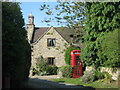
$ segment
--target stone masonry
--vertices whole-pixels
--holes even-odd
[[[54,64],[59,67],[65,65],[66,65],[65,62],[64,58],[64,54],[66,49],[69,45],[69,43],[61,37],[61,36],[52,26],[49,31],[45,33],[46,34],[42,36],[44,37],[39,38],[36,44],[35,42],[33,45],[32,51],[33,49],[32,56],[32,67],[34,67],[36,62],[36,58],[41,57],[39,56],[43,56],[43,58],[54,57],[55,57],[55,59]],[[47,39],[49,38],[54,38],[56,39],[56,43],[55,47],[48,47],[47,44]]]

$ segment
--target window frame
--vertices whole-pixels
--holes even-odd
[[[50,47],[55,47],[56,45],[56,39],[54,38],[48,38],[47,41],[47,46]],[[49,40],[50,40],[50,41],[49,42]]]
[[[54,65],[55,57],[47,57],[47,61],[48,65]]]

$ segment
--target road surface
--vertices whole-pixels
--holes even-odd
[[[30,78],[28,82],[26,84],[25,82],[25,87],[28,88],[34,89],[37,88],[37,89],[40,88],[45,89],[46,87],[46,89],[50,88],[54,88],[55,90],[59,89],[63,88],[61,89],[65,88],[67,89],[68,88],[77,88],[75,90],[77,89],[82,90],[96,90],[93,88],[89,87],[85,87],[81,85],[70,84],[66,83],[60,82],[49,81],[45,79],[35,78]]]

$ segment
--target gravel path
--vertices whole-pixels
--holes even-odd
[[[47,76],[33,76],[29,78],[35,78],[48,80],[51,79],[61,78],[61,76],[59,75],[51,75]]]

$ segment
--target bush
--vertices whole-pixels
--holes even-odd
[[[112,77],[108,72],[104,72],[104,77],[105,77],[104,81],[107,83],[110,83],[112,81]]]
[[[84,75],[80,78],[81,81],[85,83],[90,83],[96,80],[103,79],[106,77],[109,77],[109,75],[104,72],[96,71],[97,70],[92,70],[90,71],[85,71]]]
[[[37,71],[37,75],[42,75],[40,76],[47,75],[57,75],[57,71],[58,67],[57,66],[53,66],[47,65],[45,66],[43,66],[43,67],[38,70],[40,71]]]
[[[49,74],[47,75],[57,75],[57,71],[58,67],[56,66],[49,66],[49,65],[45,67],[45,71]]]
[[[104,73],[99,71],[95,71],[95,74],[96,80],[103,79],[105,78]]]
[[[110,79],[111,77],[111,76],[108,72],[104,72],[104,74],[105,78]]]
[[[38,59],[36,65],[37,71],[37,75],[42,75],[40,76],[47,75],[56,75],[57,73],[58,66],[57,68],[57,66],[49,65],[47,63],[46,58],[45,60],[42,56],[38,58],[36,59]]]
[[[86,71],[82,77],[80,79],[81,82],[86,83],[90,83],[94,81],[95,81],[96,77],[95,76],[95,71]]]
[[[34,68],[33,67],[32,74],[33,76],[38,73],[36,69]]]
[[[60,71],[61,71],[63,77],[71,78],[72,76],[72,67],[69,65],[64,66],[60,67]]]

